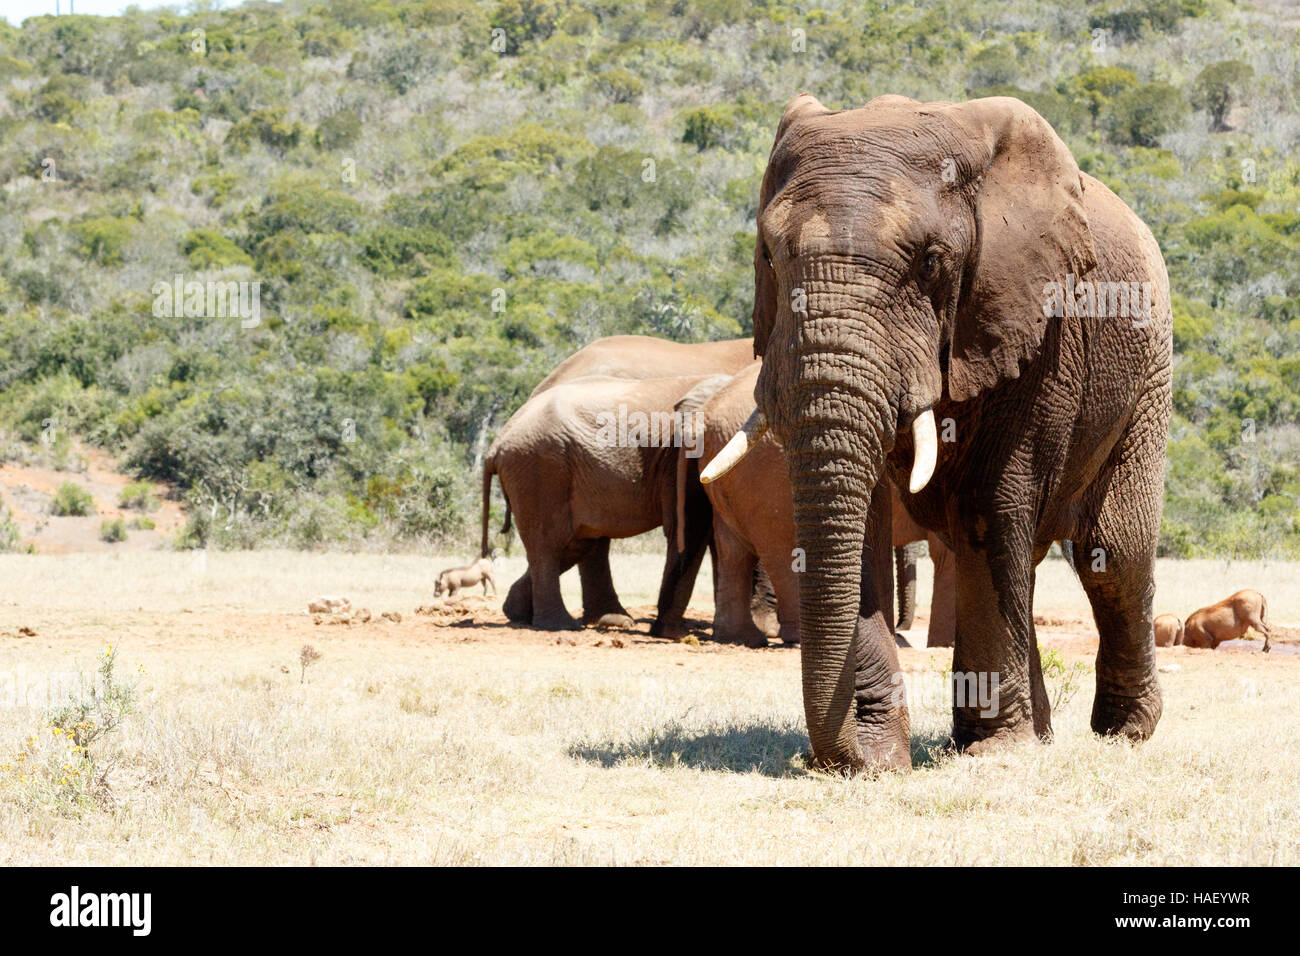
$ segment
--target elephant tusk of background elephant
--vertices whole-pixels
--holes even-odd
[[[928,484],[936,467],[938,442],[933,408],[927,408],[912,421],[912,429],[914,444],[914,457],[909,484],[909,493],[914,494],[918,493]]]
[[[718,454],[700,474],[700,482],[707,484],[723,476],[742,459],[752,446],[761,439],[769,427],[765,417],[756,407],[740,429],[728,442]]]

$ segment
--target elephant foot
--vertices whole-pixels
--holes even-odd
[[[902,648],[911,648],[910,644],[904,635],[900,631],[895,631],[894,636],[895,646]]]
[[[528,584],[526,573],[524,578],[512,585],[503,604],[503,612],[510,621],[526,625],[530,623],[533,613],[531,594],[531,588]]]
[[[1098,692],[1095,698],[1091,719],[1091,726],[1094,732],[1108,736],[1124,736],[1134,741],[1144,741],[1152,735],[1162,713],[1162,699],[1158,686],[1138,696],[1123,696],[1118,694]]]
[[[690,630],[683,621],[668,622],[656,620],[650,625],[650,636],[675,640],[686,635]]]
[[[954,727],[953,744],[958,751],[973,756],[996,753],[1028,742],[1038,742],[1040,738],[1035,733],[1032,720],[1027,719],[1015,724],[988,728],[980,727]]]
[[[814,751],[807,759],[808,765],[813,770],[842,775],[870,774],[885,771],[906,771],[912,769],[912,762],[909,737],[906,733],[882,732],[880,728],[873,728],[870,734],[860,733],[858,737],[858,748],[850,753],[823,755]]]
[[[583,624],[566,613],[561,612],[555,614],[534,616],[532,623],[534,629],[549,631],[576,630],[583,630]]]
[[[598,629],[603,630],[615,629],[624,630],[630,630],[635,628],[635,621],[625,612],[611,612],[602,615],[594,621],[584,619],[585,623],[592,624]]]
[[[768,646],[768,636],[761,630],[752,624],[747,628],[717,627],[716,623],[711,637],[715,642],[742,645],[753,648],[764,648]]]
[[[800,642],[800,632],[797,624],[782,624],[779,629],[777,636],[786,646],[798,646]]]

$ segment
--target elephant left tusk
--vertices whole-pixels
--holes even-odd
[[[760,440],[768,429],[768,424],[763,414],[756,407],[739,430],[700,474],[700,483],[707,484],[723,476],[742,459],[752,446]]]
[[[909,492],[914,495],[924,489],[933,475],[937,461],[937,450],[938,444],[935,420],[932,408],[927,408],[913,420],[912,425],[914,444],[914,459],[909,484]]]

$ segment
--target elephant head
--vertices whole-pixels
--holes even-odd
[[[910,492],[919,493],[944,462],[939,455],[933,407],[942,401],[966,401],[1020,375],[1021,363],[1035,356],[1045,332],[1044,286],[1093,268],[1094,255],[1078,169],[1067,148],[1039,115],[1017,99],[997,97],[960,104],[922,103],[898,96],[879,97],[858,110],[830,111],[805,93],[786,106],[761,186],[755,259],[754,350],[763,357],[755,414],[703,477],[719,475],[769,424],[787,451],[799,544],[807,559],[799,587],[805,709],[815,758],[820,765],[856,768],[874,763],[851,724],[862,721],[863,665],[853,660],[855,627],[860,613],[859,572],[867,507],[888,458]]]

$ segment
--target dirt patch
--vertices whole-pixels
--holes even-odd
[[[12,512],[20,533],[19,546],[40,553],[107,552],[135,552],[169,547],[185,524],[185,516],[179,502],[167,498],[168,488],[159,484],[160,506],[146,515],[118,506],[121,492],[133,479],[117,470],[114,461],[103,451],[74,443],[72,454],[86,465],[84,471],[62,470],[35,464],[8,463],[0,466],[0,498]],[[91,494],[94,513],[84,516],[56,516],[51,513],[52,502],[59,486],[70,481]],[[127,526],[127,539],[115,543],[105,542],[100,536],[102,522],[122,519]],[[155,527],[131,526],[146,517]]]

